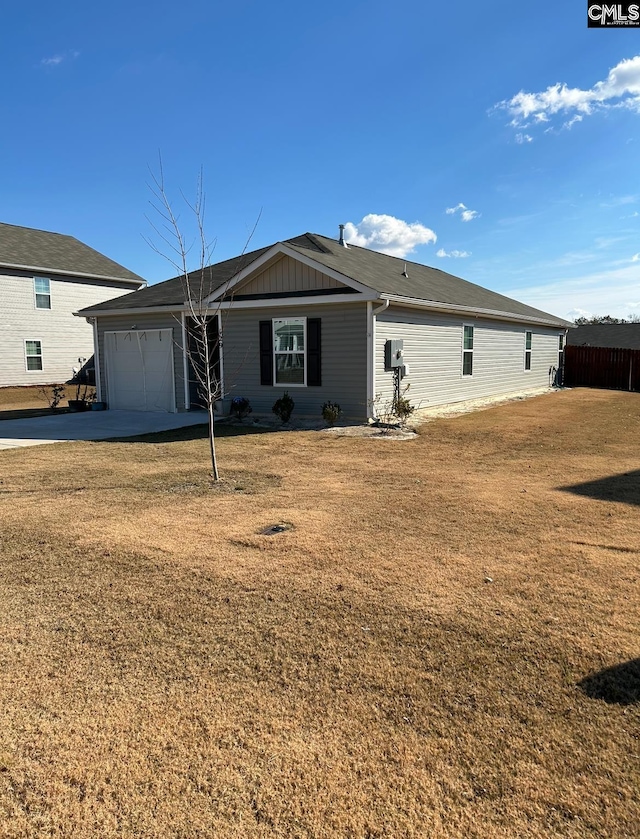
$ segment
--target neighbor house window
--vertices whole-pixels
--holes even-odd
[[[41,340],[25,340],[25,349],[26,367],[27,371],[41,371],[43,367]]]
[[[474,326],[463,325],[463,357],[462,372],[463,376],[471,376],[473,373],[473,360],[474,338]]]
[[[528,330],[525,334],[525,360],[524,367],[525,371],[531,371],[532,339],[532,332]]]
[[[558,337],[558,368],[561,369],[563,365],[563,357],[565,342],[565,336],[561,334]]]
[[[46,278],[36,277],[34,279],[35,305],[37,309],[51,309],[50,280]]]
[[[306,382],[305,372],[306,366],[306,318],[291,318],[287,319],[273,319],[274,375],[274,384],[281,385],[305,386]]]

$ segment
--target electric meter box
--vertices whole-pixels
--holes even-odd
[[[403,356],[403,339],[393,339],[385,341],[385,369],[392,369],[402,367],[404,363]]]

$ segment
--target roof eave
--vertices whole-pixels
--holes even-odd
[[[29,271],[30,272],[41,272],[45,274],[52,274],[60,276],[66,276],[105,281],[114,281],[123,284],[131,285],[137,288],[148,285],[144,278],[135,279],[105,275],[99,275],[82,272],[54,269],[48,267],[7,263],[1,262],[0,268]]]
[[[188,307],[183,302],[182,304],[130,307],[125,307],[109,309],[85,308],[73,313],[74,316],[83,317],[112,316],[122,316],[138,314],[152,314],[158,312],[164,313],[169,312],[180,313],[186,311]]]
[[[380,293],[380,299],[387,299],[392,303],[408,307],[414,307],[432,311],[491,319],[512,322],[536,323],[542,325],[557,328],[566,328],[574,325],[569,322],[559,318],[544,318],[481,308],[425,300],[386,293]]]

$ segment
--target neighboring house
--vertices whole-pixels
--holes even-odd
[[[570,323],[436,269],[308,233],[208,267],[205,274],[213,327],[223,329],[220,363],[225,401],[234,396],[249,398],[254,412],[268,412],[285,390],[295,399],[295,414],[319,416],[324,401],[339,402],[346,417],[362,419],[375,413],[375,400],[388,401],[393,397],[394,374],[385,356],[388,340],[403,340],[403,361],[408,367],[402,386],[413,405],[424,407],[548,386]],[[181,411],[197,405],[186,345],[187,311],[183,281],[178,277],[81,311],[80,315],[93,319],[96,326],[97,379],[100,396],[112,408]]]
[[[567,344],[575,346],[583,346],[626,349],[640,349],[640,323],[625,323],[617,324],[603,323],[601,324],[586,324],[577,326],[571,330],[567,338]]]
[[[142,278],[70,236],[0,223],[0,387],[60,383],[72,379],[74,368],[78,369],[93,356],[94,339],[92,326],[72,315],[80,308],[93,305],[140,288],[146,284]]]

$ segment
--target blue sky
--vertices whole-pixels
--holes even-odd
[[[168,193],[179,208],[181,191],[193,197],[199,170],[204,167],[207,235],[216,239],[215,262],[239,253],[259,215],[251,249],[308,231],[335,236],[342,221],[352,241],[435,266],[566,318],[582,313],[640,314],[640,29],[587,29],[585,0],[545,6],[509,2],[438,4],[409,0],[338,3],[238,0],[234,4],[193,0],[94,4],[72,0],[57,4],[36,1],[3,9],[0,156],[0,221],[71,234],[155,283],[176,273],[144,240],[150,236],[149,167],[155,171],[161,150]],[[181,211],[182,223],[190,236],[189,214]]]

